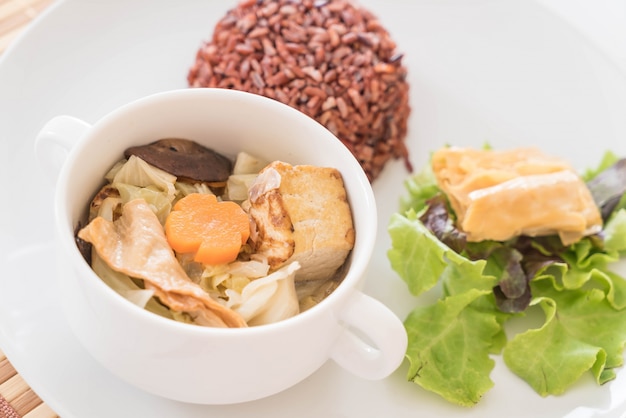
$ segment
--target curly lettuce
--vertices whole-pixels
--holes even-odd
[[[613,190],[603,189],[601,195],[614,206],[607,213],[604,229],[600,234],[586,237],[574,245],[563,246],[557,237],[520,237],[504,242],[490,241],[470,244],[455,226],[455,217],[440,190],[429,167],[405,181],[408,195],[401,200],[401,212],[393,215],[388,226],[392,244],[388,256],[392,269],[405,281],[410,292],[417,296],[437,286],[441,286],[441,297],[433,305],[416,307],[404,321],[409,340],[406,356],[410,363],[407,379],[453,403],[464,406],[474,406],[494,384],[489,375],[495,366],[490,354],[501,354],[507,367],[526,382],[541,396],[562,394],[585,373],[591,373],[598,384],[603,384],[615,378],[616,369],[623,365],[623,351],[626,340],[626,280],[612,269],[612,265],[626,252],[626,208],[623,184],[601,176],[616,176],[610,170],[618,160],[613,154],[607,154],[598,168],[585,173],[584,179],[602,185],[610,184]],[[543,324],[507,337],[507,324],[510,319],[526,315],[530,309],[539,309],[543,314]]]

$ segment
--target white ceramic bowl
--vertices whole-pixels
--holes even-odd
[[[369,379],[383,379],[401,364],[406,348],[406,335],[401,321],[384,305],[361,292],[359,286],[374,246],[377,220],[376,207],[370,184],[356,160],[340,141],[318,123],[286,105],[260,96],[231,90],[211,89],[184,89],[152,95],[119,108],[92,125],[68,116],[54,117],[41,131],[36,142],[36,155],[54,177],[59,168],[55,194],[55,219],[59,245],[60,287],[68,320],[76,336],[95,358],[118,377],[148,392],[179,401],[209,404],[239,403],[268,396],[294,385],[314,372],[330,358],[356,375]],[[233,158],[239,150],[270,160],[281,160],[291,163],[335,167],[342,173],[353,213],[356,240],[347,274],[341,285],[317,306],[294,317],[274,324],[242,329],[216,329],[180,323],[157,316],[134,305],[120,296],[98,278],[81,256],[74,242],[74,231],[90,200],[102,182],[103,176],[129,146],[148,143],[167,136],[192,139]],[[59,150],[69,151],[59,159]]]

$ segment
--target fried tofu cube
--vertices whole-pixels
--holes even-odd
[[[255,252],[266,256],[271,268],[275,269],[290,262],[297,261],[302,265],[296,276],[296,281],[321,280],[329,279],[344,263],[354,245],[355,235],[350,207],[340,172],[336,169],[306,165],[291,165],[277,160],[264,168],[250,190],[250,202],[249,213],[255,225],[255,231],[252,235]]]

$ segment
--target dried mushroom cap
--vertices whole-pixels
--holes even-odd
[[[139,157],[150,164],[163,170],[179,178],[203,182],[226,182],[232,170],[232,161],[224,156],[191,140],[174,138],[169,138],[156,141],[147,145],[131,147],[124,152],[127,159],[132,155]]]

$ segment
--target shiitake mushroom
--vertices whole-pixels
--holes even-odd
[[[148,163],[169,173],[181,180],[210,183],[225,183],[232,171],[232,161],[228,158],[191,140],[176,138],[165,138],[146,145],[130,147],[124,153],[126,158],[135,155]]]

